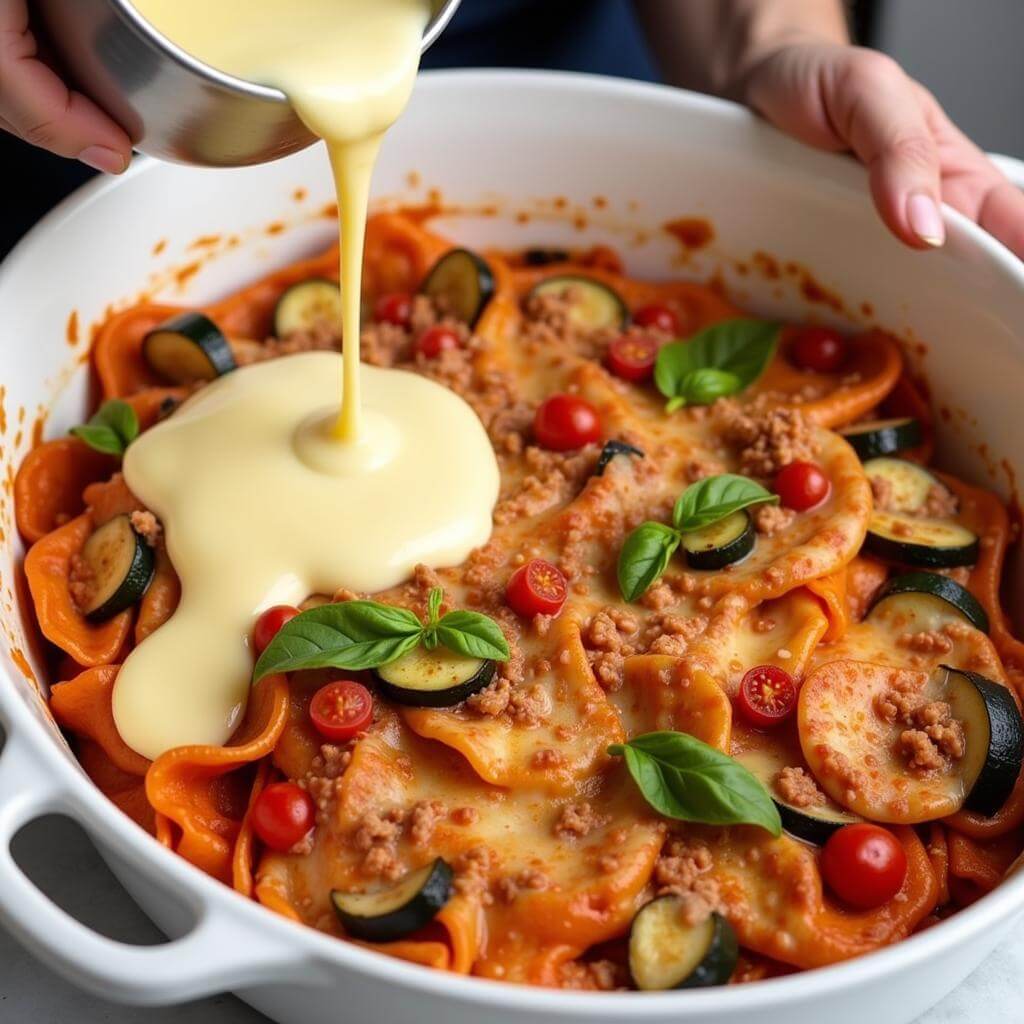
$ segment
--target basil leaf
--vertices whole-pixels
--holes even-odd
[[[751,505],[769,502],[778,502],[779,498],[751,479],[733,474],[721,474],[700,480],[687,488],[676,501],[673,512],[673,522],[677,529],[684,533],[701,529]]]
[[[448,613],[440,619],[436,627],[437,638],[444,646],[457,653],[479,658],[503,661],[508,661],[510,654],[506,638],[497,623],[486,615],[466,610],[457,610]]]
[[[654,379],[659,390],[668,399],[670,408],[679,408],[678,399],[695,404],[706,404],[725,394],[732,394],[752,384],[763,372],[775,354],[779,335],[778,324],[750,319],[734,319],[711,325],[685,341],[669,343],[661,348],[655,362]],[[729,373],[733,378],[704,376],[696,379],[690,374],[708,368]]]
[[[718,398],[736,393],[741,387],[740,378],[734,373],[709,367],[688,371],[679,382],[679,393],[666,404],[666,411],[671,412],[686,405],[707,405],[712,403]]]
[[[661,523],[649,521],[639,525],[626,539],[620,553],[617,570],[619,586],[625,600],[634,601],[644,593],[664,572],[673,554],[681,542],[680,534],[675,530]]]
[[[423,631],[422,625],[410,611],[369,601],[351,601],[324,605],[303,612],[285,624],[260,656],[254,669],[253,682],[270,673],[329,667],[353,670],[373,668],[390,663],[417,646]]]
[[[649,804],[662,815],[674,819],[714,825],[749,824],[759,826],[775,836],[781,834],[781,823],[776,806],[762,783],[751,773],[731,757],[685,733],[662,731],[636,737],[625,744],[615,744],[608,748],[609,754],[623,756],[629,772]]]
[[[134,410],[128,403],[118,399],[114,399],[106,401],[86,424],[72,428],[69,432],[96,450],[108,454],[121,456],[128,445],[138,437],[139,430],[138,418]]]

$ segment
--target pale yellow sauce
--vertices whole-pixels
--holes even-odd
[[[210,65],[233,75],[282,88],[306,124],[327,142],[337,190],[340,223],[344,353],[306,353],[234,371],[210,384],[165,422],[144,433],[126,452],[123,469],[129,488],[161,519],[171,560],[182,583],[182,602],[168,622],[131,652],[118,674],[113,697],[114,720],[125,743],[150,759],[185,743],[223,744],[236,728],[245,707],[252,669],[251,630],[257,614],[266,607],[344,588],[373,592],[406,580],[417,562],[437,567],[457,564],[489,537],[500,477],[491,445],[476,415],[463,400],[441,385],[402,371],[359,366],[362,250],[371,174],[382,135],[405,107],[417,69],[421,37],[430,12],[426,0],[134,0],[141,13],[178,45]]]

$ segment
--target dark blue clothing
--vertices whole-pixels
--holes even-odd
[[[520,67],[587,71],[653,81],[655,73],[628,0],[464,0],[449,26],[424,56],[423,67]],[[0,258],[52,206],[95,173],[84,166],[30,146],[0,130],[0,166],[5,185],[0,213]]]

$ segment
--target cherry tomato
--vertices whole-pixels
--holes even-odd
[[[784,466],[777,475],[774,482],[774,488],[783,506],[798,511],[804,511],[816,506],[826,499],[831,489],[830,480],[816,463],[797,461]]]
[[[408,293],[397,292],[382,295],[377,300],[374,307],[374,319],[378,322],[384,322],[405,328],[409,327],[412,309],[412,298]]]
[[[611,342],[607,352],[607,364],[612,373],[625,380],[635,382],[645,381],[652,376],[658,347],[654,340],[639,334],[628,334],[620,337]]]
[[[777,666],[761,665],[751,669],[743,676],[737,698],[737,706],[743,717],[749,724],[759,728],[770,728],[779,724],[793,712],[797,701],[797,689],[790,674]]]
[[[532,559],[513,573],[507,585],[506,600],[514,612],[525,618],[531,618],[537,614],[558,615],[567,597],[567,581],[562,572],[554,565],[544,559]]]
[[[901,889],[907,874],[907,859],[903,847],[890,831],[871,823],[858,823],[842,827],[832,834],[822,850],[820,865],[824,880],[837,896],[852,907],[865,910],[877,908],[892,899]]]
[[[838,371],[845,361],[847,354],[847,345],[845,339],[835,329],[824,327],[807,327],[799,330],[791,343],[790,353],[793,361],[798,368],[809,370],[819,373],[830,373]]]
[[[633,322],[641,327],[654,328],[675,335],[679,333],[680,327],[677,314],[670,307],[657,303],[653,303],[644,306],[634,312],[632,316]]]
[[[309,709],[310,718],[319,733],[331,742],[345,742],[366,729],[373,721],[373,699],[367,688],[360,683],[352,680],[337,680],[329,683],[319,689],[313,697]]]
[[[436,358],[444,351],[459,349],[461,343],[458,335],[452,328],[441,325],[436,325],[425,330],[416,343],[416,350],[428,358]]]
[[[266,787],[259,795],[253,805],[250,819],[255,833],[265,845],[278,852],[286,852],[305,837],[315,824],[315,809],[312,799],[304,789],[291,782],[280,782]]]
[[[534,421],[534,436],[539,445],[549,450],[564,451],[576,449],[599,440],[601,436],[601,424],[597,410],[583,398],[568,394],[556,394],[547,399],[538,407]]]
[[[270,643],[282,626],[300,613],[298,608],[286,605],[275,605],[262,612],[256,622],[253,632],[253,641],[257,654],[261,654]]]

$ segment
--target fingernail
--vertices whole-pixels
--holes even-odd
[[[102,146],[90,146],[83,150],[78,157],[79,161],[98,171],[116,175],[122,173],[126,168],[127,164],[122,155],[116,151]]]
[[[937,247],[942,246],[945,241],[945,228],[939,207],[935,201],[930,195],[923,193],[915,193],[910,196],[907,202],[907,214],[910,227],[919,238],[930,246]]]

